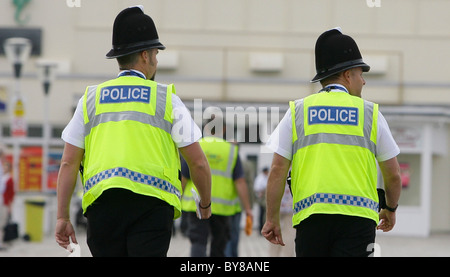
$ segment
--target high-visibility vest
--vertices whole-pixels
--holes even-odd
[[[378,213],[377,174],[376,157],[378,105],[343,92],[333,91],[315,94],[290,103],[293,131],[292,187],[293,197],[293,227],[312,214],[339,214],[362,217],[372,219],[378,223],[379,219]]]
[[[85,156],[83,162],[83,171],[84,193],[82,201],[83,212],[106,190],[112,188],[121,188],[130,190],[138,194],[155,197],[168,203],[174,207],[174,217],[178,218],[181,213],[181,199],[180,163],[179,152],[171,136],[171,131],[173,123],[172,114],[172,95],[175,91],[174,86],[160,84],[153,81],[133,76],[122,76],[95,86],[87,87],[84,97],[83,108],[85,139]]]
[[[229,216],[241,212],[239,197],[236,189],[232,175],[237,159],[239,147],[220,138],[212,137],[206,137],[199,140],[199,143],[206,156],[210,166],[212,179],[211,182],[211,212],[216,215]],[[182,199],[182,210],[188,212],[196,212],[196,207],[195,202],[191,190],[192,187],[198,193],[191,179],[189,179],[186,185]]]

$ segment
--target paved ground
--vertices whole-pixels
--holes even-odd
[[[427,238],[408,237],[388,236],[378,233],[376,241],[379,246],[379,254],[383,257],[450,257],[450,233],[445,233],[433,234]],[[26,242],[22,240],[15,240],[6,251],[0,251],[0,257],[66,257],[70,254],[65,250],[58,246],[52,236],[46,236],[42,242]],[[239,253],[241,257],[265,257],[269,256],[269,243],[263,238],[255,232],[249,238],[242,233],[239,248]],[[168,255],[170,257],[185,257],[189,256],[190,246],[190,242],[179,233],[172,239]],[[91,256],[88,248],[86,244],[86,237],[84,233],[79,231],[77,234],[77,238],[80,244],[80,252],[82,257],[87,257]]]

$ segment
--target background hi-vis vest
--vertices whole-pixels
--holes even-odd
[[[239,147],[220,138],[212,137],[206,137],[199,140],[199,143],[206,156],[210,166],[212,178],[211,197],[212,202],[211,207],[212,214],[225,216],[229,216],[241,212],[240,202],[239,199],[232,175],[237,159]],[[196,208],[191,191],[191,187],[197,191],[191,179],[189,179],[186,185],[182,199],[182,211],[195,212]]]
[[[378,223],[379,219],[378,213],[377,176],[376,158],[378,105],[343,92],[333,91],[318,93],[290,103],[292,117],[293,131],[292,187],[293,195],[293,227],[312,214],[339,214],[357,216],[372,219]]]
[[[179,217],[181,213],[181,182],[179,178],[180,163],[178,150],[171,137],[172,121],[172,95],[175,91],[173,85],[163,85],[153,81],[133,76],[123,76],[95,86],[91,86],[86,89],[83,106],[85,130],[85,155],[83,163],[84,169],[83,173],[84,191],[82,206],[84,211],[106,190],[112,188],[124,188],[140,194],[158,198],[174,206],[175,218]]]

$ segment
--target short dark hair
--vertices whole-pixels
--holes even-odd
[[[345,70],[343,71],[341,71],[328,77],[324,79],[320,80],[321,85],[324,87],[327,85],[332,83],[338,80],[342,74]]]
[[[125,70],[129,69],[137,63],[141,50],[140,52],[132,53],[124,56],[118,57],[117,56],[117,61],[121,70]]]

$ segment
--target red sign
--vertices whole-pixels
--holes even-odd
[[[39,145],[35,147],[24,147],[21,152],[19,162],[19,191],[42,191],[42,149]],[[60,165],[61,155],[60,153],[49,153],[49,161],[47,174],[48,178],[47,183],[47,189],[56,190],[57,184],[57,179]]]
[[[20,156],[19,163],[19,191],[41,191],[42,165],[42,147],[27,147],[22,149]]]

